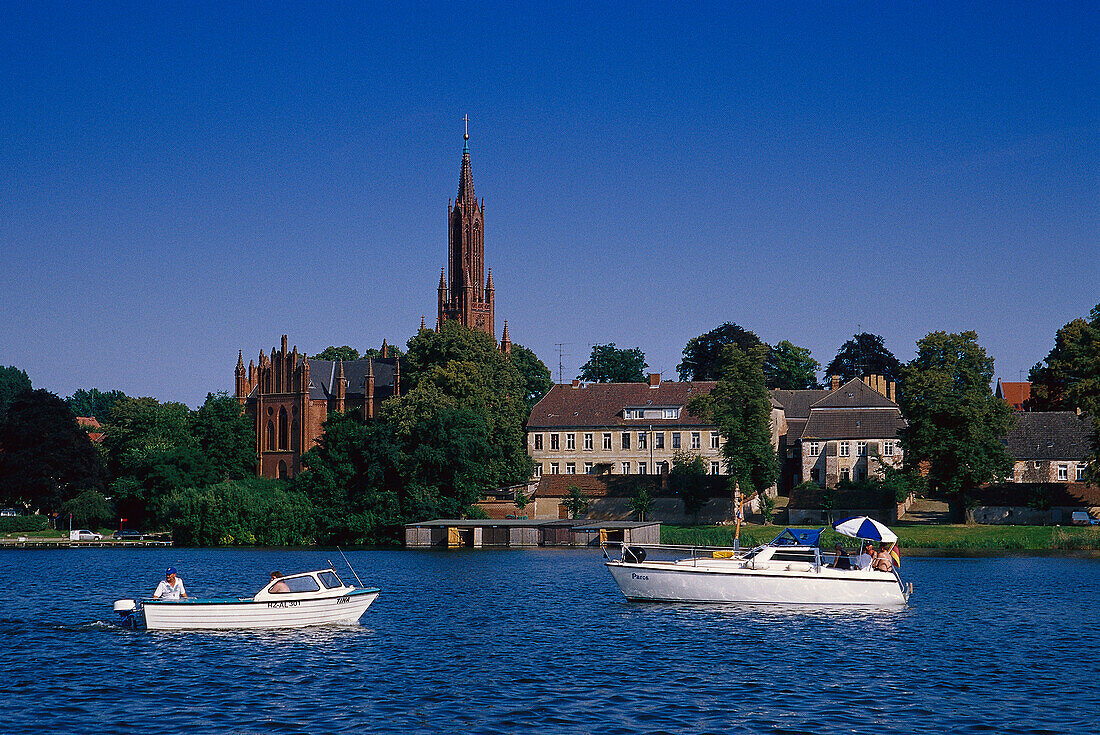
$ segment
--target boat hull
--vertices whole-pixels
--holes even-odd
[[[670,563],[640,563],[610,562],[606,565],[625,597],[632,601],[747,603],[893,606],[906,604],[907,596],[894,574],[874,571],[820,569],[813,567],[803,570],[743,568],[739,565],[719,566],[693,566]]]
[[[323,625],[355,624],[378,596],[379,589],[357,589],[352,592],[336,596],[291,600],[182,600],[176,601],[148,600],[142,601],[141,608],[145,628],[152,630],[295,628]]]

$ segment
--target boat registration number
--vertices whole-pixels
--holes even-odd
[[[299,601],[279,601],[275,602],[269,602],[268,605],[269,608],[285,608],[298,606],[302,603]]]
[[[648,575],[637,574],[632,572],[631,577],[634,580],[641,580],[648,581]]]
[[[349,603],[351,598],[349,597],[340,597],[342,598],[337,598],[336,604],[344,604]]]

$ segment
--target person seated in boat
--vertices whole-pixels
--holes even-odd
[[[852,568],[849,556],[842,544],[838,542],[835,545],[834,549],[836,556],[833,563],[829,565],[831,568],[842,569],[850,569]]]
[[[879,550],[875,555],[872,566],[875,570],[890,572],[893,570],[893,565],[889,550],[888,544],[882,543]]]
[[[278,571],[273,571],[271,574],[271,580],[281,579],[271,586],[268,591],[274,593],[281,593],[290,592],[289,588],[285,582],[281,581],[283,574]]]
[[[862,549],[862,553],[858,557],[856,565],[858,569],[865,570],[871,568],[875,556],[873,546],[870,542],[865,542]]]
[[[175,567],[169,567],[166,571],[164,580],[159,583],[153,595],[153,599],[176,600],[188,598],[182,579],[178,578]]]

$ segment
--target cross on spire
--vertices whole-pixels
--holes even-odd
[[[469,140],[468,127],[468,113],[464,117],[464,123],[465,127],[464,132],[464,140]]]

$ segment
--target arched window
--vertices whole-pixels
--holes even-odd
[[[274,421],[269,420],[267,424],[267,429],[266,446],[269,451],[274,451],[276,448],[276,435]]]
[[[285,461],[280,461],[278,465],[278,479],[288,479],[288,470],[287,465]]]
[[[280,450],[286,450],[288,446],[288,422],[287,413],[284,407],[280,409],[278,419],[279,423],[278,446]]]
[[[294,418],[291,424],[291,434],[290,441],[291,449],[295,452],[300,452],[300,425],[298,419]]]

